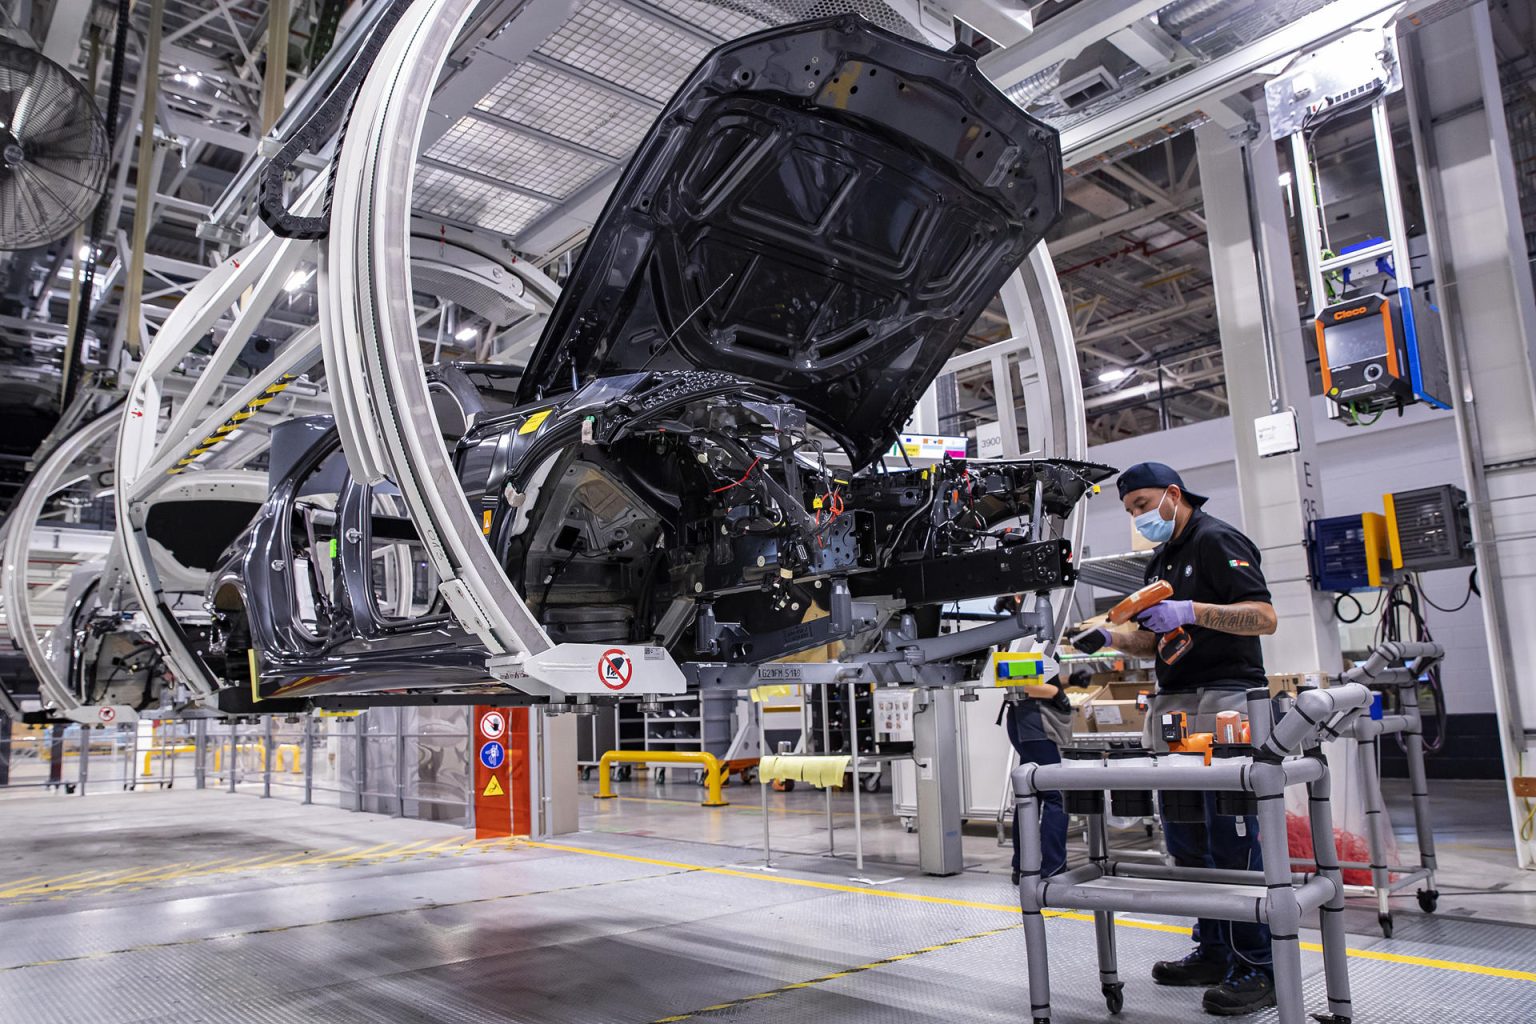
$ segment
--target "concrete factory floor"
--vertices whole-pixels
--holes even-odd
[[[1006,854],[987,827],[968,830],[966,872],[950,879],[926,878],[915,870],[916,842],[889,814],[889,795],[865,796],[866,885],[847,860],[827,858],[823,797],[804,790],[772,796],[776,872],[762,872],[757,789],[732,788],[733,807],[701,809],[695,785],[659,785],[636,777],[614,802],[583,799],[581,833],[550,842],[472,841],[462,828],[214,790],[20,796],[0,802],[0,1022],[101,1022],[495,1022],[816,1021],[972,1022],[1028,1020],[1021,938]],[[1536,879],[1512,868],[1502,800],[1494,783],[1434,787],[1443,864],[1441,913],[1421,915],[1410,893],[1398,902],[1396,938],[1382,940],[1368,899],[1349,915],[1356,1024],[1530,1023],[1536,1016]],[[1117,928],[1129,1024],[1199,1020],[1198,991],[1158,989],[1146,975],[1152,960],[1182,953],[1186,944],[1165,922],[1136,919]],[[1092,924],[1071,914],[1049,922],[1057,1022],[1107,1021],[1096,979]],[[835,794],[838,850],[852,850],[851,795]],[[1304,952],[1309,1010],[1323,1010],[1319,955]]]

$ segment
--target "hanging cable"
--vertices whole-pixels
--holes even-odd
[[[67,407],[73,398],[84,369],[84,343],[92,308],[92,290],[95,276],[96,258],[109,225],[105,222],[112,204],[109,194],[104,194],[98,202],[92,217],[90,236],[90,254],[80,275],[80,305],[73,336],[68,343],[72,354],[69,378],[64,381],[64,399],[62,406]],[[104,118],[108,154],[114,153],[117,138],[129,25],[131,14],[131,0],[118,0],[117,6],[113,56],[110,74],[107,109]],[[140,74],[157,74],[158,68],[146,68]],[[118,254],[125,260],[127,254]],[[148,173],[142,167],[140,173]]]
[[[1432,643],[1433,639],[1421,607],[1422,598],[1415,576],[1411,575],[1392,586],[1387,591],[1386,604],[1377,628],[1377,643],[1392,642],[1408,639],[1418,642]],[[1439,664],[1426,672],[1423,685],[1428,689],[1434,701],[1435,734],[1432,739],[1427,734],[1424,738],[1424,751],[1426,755],[1435,754],[1443,748],[1446,736],[1448,715]],[[1412,631],[1412,636],[1404,637],[1401,616],[1406,616]],[[1404,746],[1404,738],[1399,733],[1398,744]]]
[[[1460,604],[1450,608],[1443,607],[1434,603],[1422,589],[1422,585],[1419,585],[1419,591],[1424,603],[1438,611],[1449,613],[1459,612],[1466,607],[1474,595],[1480,596],[1480,591],[1477,582],[1477,571],[1475,566],[1469,575],[1467,591]]]

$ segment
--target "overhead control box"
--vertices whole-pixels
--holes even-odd
[[[1423,301],[1425,315],[1417,315],[1411,289],[1404,288],[1393,294],[1374,293],[1326,306],[1313,322],[1324,394],[1340,408],[1353,415],[1421,401],[1438,408],[1448,408],[1449,382],[1438,318]]]

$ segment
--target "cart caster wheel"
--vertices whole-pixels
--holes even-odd
[[[1435,912],[1437,908],[1439,893],[1435,890],[1421,890],[1416,893],[1419,906],[1424,913],[1431,914]]]
[[[862,783],[863,789],[866,793],[879,793],[882,788],[882,779],[880,775],[873,775],[865,778]]]
[[[901,819],[903,829],[906,833],[910,834],[916,831],[915,819],[905,817]]]
[[[76,788],[75,784],[65,784],[65,791],[67,795],[71,795],[75,793]]]
[[[653,773],[654,782],[659,785],[666,783],[667,771],[665,768],[656,768]]]
[[[757,776],[757,772],[755,768],[748,768],[741,773],[742,781],[744,785],[749,785],[756,784],[758,780]]]
[[[695,770],[693,774],[693,778],[694,784],[701,787],[705,785],[707,780],[707,774],[703,771],[699,771]]]
[[[618,770],[618,776],[620,781],[631,781],[633,774],[633,768],[629,765],[623,765]]]
[[[592,773],[592,769],[589,767],[584,767],[580,769],[579,776],[582,781],[590,781]]]
[[[1394,923],[1391,914],[1377,916],[1383,936],[1388,939],[1393,938]]]
[[[1108,1011],[1111,1015],[1119,1015],[1123,1009],[1124,1003],[1123,989],[1124,983],[1117,982],[1103,985],[1102,990]]]

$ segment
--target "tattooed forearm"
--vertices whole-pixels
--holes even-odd
[[[1201,626],[1233,634],[1249,636],[1274,634],[1277,624],[1277,619],[1272,605],[1264,602],[1251,601],[1230,605],[1195,604],[1195,622]]]
[[[1149,631],[1141,630],[1131,632],[1111,630],[1110,646],[1126,654],[1139,657],[1151,657],[1156,651],[1157,635]]]

